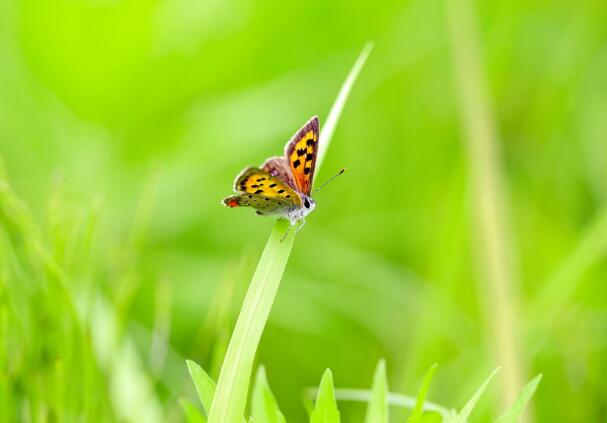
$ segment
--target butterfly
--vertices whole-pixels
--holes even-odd
[[[285,145],[284,156],[277,156],[269,158],[259,167],[246,167],[236,178],[234,184],[234,191],[238,194],[223,198],[222,203],[226,206],[231,208],[240,207],[253,207],[258,215],[271,216],[288,219],[290,223],[289,229],[299,223],[298,231],[305,223],[305,217],[314,210],[316,204],[311,195],[319,144],[319,122],[318,117],[314,116],[298,131],[294,135]],[[338,174],[322,185],[319,189],[342,173],[344,168]]]

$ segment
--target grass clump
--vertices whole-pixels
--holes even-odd
[[[437,367],[436,364],[430,367],[423,379],[416,397],[402,396],[388,392],[385,361],[381,360],[377,366],[370,391],[335,390],[331,369],[327,369],[323,375],[318,389],[306,390],[306,397],[315,397],[315,404],[309,408],[309,423],[341,423],[338,401],[360,401],[368,403],[365,423],[387,423],[389,419],[389,406],[412,409],[406,423],[423,423],[433,418],[443,423],[467,423],[482,394],[493,379],[499,369],[494,370],[459,412],[426,401],[433,375]],[[251,416],[248,421],[256,423],[286,423],[286,418],[282,413],[269,385],[264,367],[259,367],[251,400]],[[209,409],[215,385],[212,379],[195,363],[188,360],[188,366],[203,409],[204,415],[195,410],[189,402],[183,402],[182,406],[189,422],[206,421],[205,416]],[[515,423],[520,421],[525,408],[538,386],[542,375],[538,375],[525,386],[514,402],[494,423]],[[406,398],[406,403],[400,400]],[[342,395],[335,394],[342,391]],[[360,395],[361,391],[367,395]]]

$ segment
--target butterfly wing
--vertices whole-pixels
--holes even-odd
[[[275,156],[269,159],[262,165],[262,169],[274,177],[285,183],[290,187],[297,190],[297,186],[294,179],[288,160],[284,157]]]
[[[292,209],[293,205],[292,203],[284,199],[276,197],[271,197],[261,194],[252,194],[242,193],[228,197],[223,200],[223,204],[228,207],[251,207],[257,210],[257,213],[263,215],[283,215],[287,212]]]
[[[296,190],[308,196],[311,191],[317,156],[319,135],[319,119],[315,116],[301,128],[285,146],[285,156],[289,164],[295,185]]]
[[[270,215],[282,215],[296,207],[301,207],[302,202],[299,194],[288,185],[277,177],[262,169],[250,167],[244,170],[236,179],[234,185],[234,190],[239,194],[225,198],[222,203],[228,207],[251,207],[257,210],[257,214]]]
[[[261,169],[253,167],[248,167],[236,179],[234,185],[234,191],[256,196],[262,196],[266,198],[280,200],[291,206],[302,206],[302,201],[300,195],[292,188],[276,177]]]

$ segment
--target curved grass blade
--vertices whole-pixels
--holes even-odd
[[[425,398],[429,389],[430,382],[437,367],[437,364],[433,364],[430,368],[426,373],[424,377],[418,393],[416,403],[409,418],[408,417],[407,423],[422,423],[423,406],[424,404]]]
[[[519,421],[527,404],[537,388],[543,375],[540,374],[530,381],[521,391],[510,408],[497,419],[495,423],[515,423]]]
[[[476,391],[470,399],[458,414],[454,410],[450,413],[444,418],[443,423],[466,423],[469,417],[480,397],[484,392],[490,382],[500,369],[498,366],[490,375]]]
[[[287,236],[281,243],[281,239],[287,228],[287,222],[283,220],[276,223],[265,248],[250,285],[228,347],[218,382],[216,393],[209,415],[209,423],[238,423],[242,418],[244,412],[255,353],[269,314],[294,242],[294,235]],[[368,46],[362,52],[341,89],[320,135],[322,141],[317,162],[317,172],[330,144],[334,128],[344,106],[349,93],[372,47]]]

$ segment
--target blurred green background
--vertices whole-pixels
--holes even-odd
[[[286,140],[311,116],[318,113],[322,125],[341,84],[365,42],[372,39],[376,45],[348,101],[317,182],[344,166],[350,171],[317,196],[317,208],[298,238],[258,352],[258,362],[266,366],[270,384],[289,421],[304,422],[303,388],[317,385],[324,368],[331,367],[337,387],[368,388],[377,359],[386,357],[391,391],[414,394],[427,367],[440,363],[428,399],[449,407],[459,407],[500,361],[500,343],[492,328],[500,318],[482,275],[484,245],[476,237],[474,178],[464,134],[447,7],[439,0],[298,2],[227,0],[0,0],[0,151],[5,167],[1,189],[0,372],[0,421],[125,421],[131,416],[183,421],[177,399],[195,395],[183,360],[193,358],[216,377],[232,325],[273,222],[246,210],[227,210],[219,200],[230,193],[234,176],[243,168],[280,153]],[[539,372],[544,375],[529,415],[530,421],[607,422],[607,99],[607,4],[603,1],[476,2],[477,33],[500,153],[494,170],[504,181],[503,230],[508,236],[510,306],[517,326],[512,331],[524,382]],[[502,370],[471,421],[488,421],[501,412],[508,369]],[[341,402],[343,421],[362,421],[364,405]],[[395,410],[393,421],[404,421],[405,412]]]

